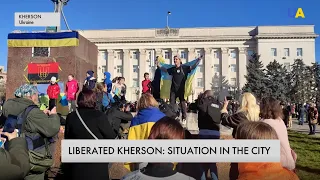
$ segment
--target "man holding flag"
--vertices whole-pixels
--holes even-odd
[[[200,62],[202,58],[202,56],[197,59],[195,64],[191,66],[185,65],[182,64],[181,60],[178,56],[174,56],[174,65],[176,65],[172,67],[167,69],[161,66],[159,62],[160,61],[157,61],[157,65],[162,71],[166,72],[170,75],[172,76],[172,80],[170,92],[170,104],[175,106],[176,102],[176,98],[179,98],[182,114],[182,123],[186,123],[186,109],[187,109],[185,100],[184,95],[185,97],[185,86],[188,75],[191,71],[197,67]]]

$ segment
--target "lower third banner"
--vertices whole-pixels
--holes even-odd
[[[55,76],[58,80],[59,64],[55,62],[52,63],[29,63],[28,66],[28,80],[31,82],[35,82],[39,84],[49,84],[50,82],[51,77]]]

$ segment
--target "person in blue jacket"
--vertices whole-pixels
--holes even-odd
[[[104,72],[104,83],[107,88],[107,92],[110,93],[112,89],[112,87],[111,74],[108,72]]]

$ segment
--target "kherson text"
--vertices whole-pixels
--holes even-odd
[[[72,155],[80,155],[78,154],[85,155],[85,154],[92,155],[108,154],[129,155],[159,154],[168,155],[185,155],[208,154],[252,154],[257,155],[264,154],[268,155],[270,151],[270,147],[210,147],[212,146],[204,147],[195,147],[197,146],[189,147],[181,147],[175,146],[169,147],[163,148],[165,147],[106,147],[108,146],[90,147],[80,146],[78,147],[69,147],[69,154]]]

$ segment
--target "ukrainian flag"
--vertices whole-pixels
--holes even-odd
[[[8,34],[8,47],[57,47],[78,46],[79,44],[79,36],[78,32],[74,31],[70,32],[66,32],[50,33],[12,33]]]
[[[160,97],[163,99],[169,99],[170,97],[170,92],[172,80],[172,76],[170,76],[167,72],[161,71],[160,93]],[[185,99],[192,94],[192,82],[193,80],[198,67],[198,66],[195,68],[188,74],[185,86]],[[164,59],[161,57],[158,58],[158,59],[162,67],[163,67],[167,69],[173,67],[174,67],[174,65],[166,64],[164,63]],[[184,65],[189,66],[194,66],[197,62],[197,60],[194,60],[189,62],[184,64]]]
[[[164,117],[165,117],[165,114],[161,112],[158,108],[152,107],[148,108],[146,108],[138,111],[137,115],[131,120],[131,122],[128,135],[128,140],[141,140],[148,139],[151,130],[153,125],[159,120]],[[124,163],[124,167],[131,171],[135,169],[134,164],[128,163]]]

